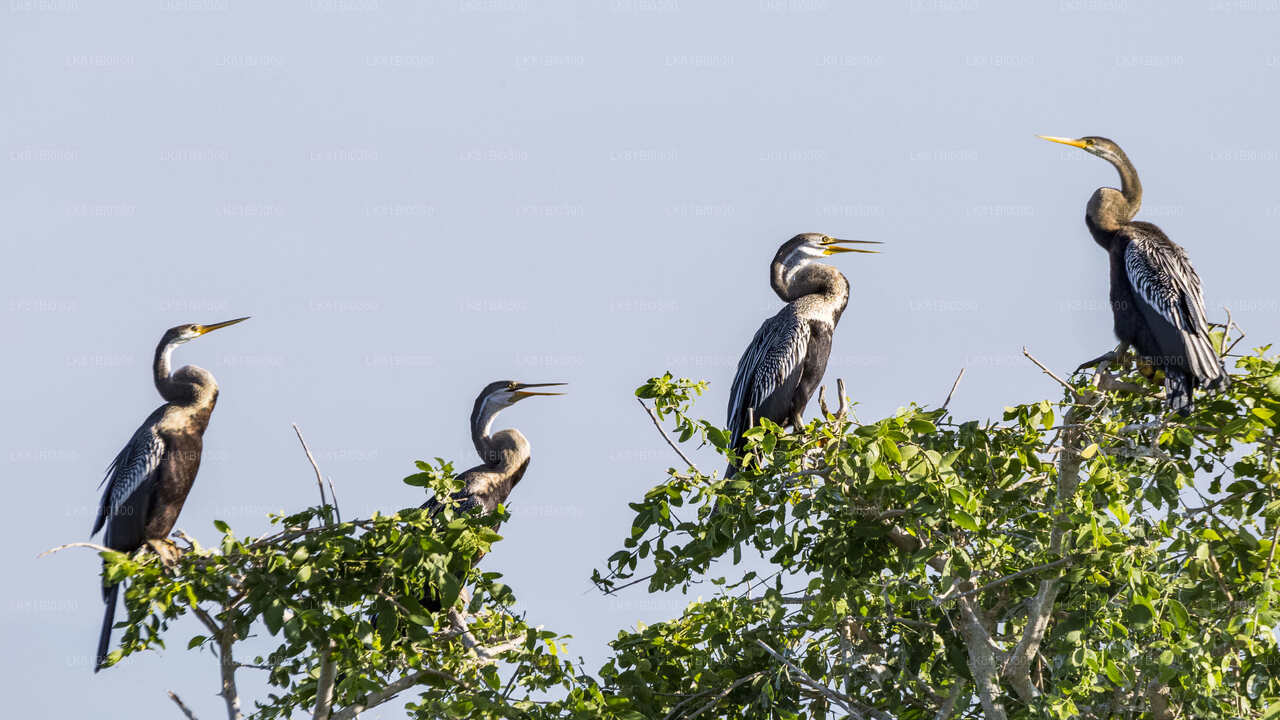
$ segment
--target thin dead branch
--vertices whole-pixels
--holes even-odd
[[[193,712],[187,707],[176,693],[172,691],[168,691],[167,694],[170,699],[175,703],[188,720],[197,720],[197,719]]]
[[[326,498],[323,477],[316,461],[308,445],[303,436],[297,423],[293,423],[292,426],[315,473],[320,499],[321,508],[329,504]]]

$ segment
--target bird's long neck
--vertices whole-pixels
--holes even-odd
[[[179,343],[173,341],[163,342],[157,347],[153,365],[154,381],[159,394],[167,400],[173,402],[183,399],[185,389],[173,379],[171,371],[171,356]]]
[[[505,442],[507,435],[516,431],[502,431],[498,433],[492,433],[493,422],[504,406],[486,397],[478,403],[473,411],[471,422],[473,442],[478,455],[485,464],[493,466],[505,466],[519,461],[516,444]]]
[[[1134,218],[1141,206],[1143,190],[1135,168],[1122,151],[1117,150],[1115,156],[1104,156],[1116,169],[1121,179],[1121,189],[1117,191],[1113,188],[1099,188],[1091,199],[1087,211],[1087,216],[1090,226],[1106,233],[1113,232]]]
[[[198,368],[190,367],[185,368],[176,375],[171,371],[171,357],[173,352],[181,343],[177,341],[168,341],[160,344],[157,348],[153,365],[154,382],[159,394],[167,401],[175,405],[190,406],[211,406],[216,401],[217,391],[216,383],[208,372]]]
[[[777,295],[787,303],[808,295],[819,295],[823,304],[830,305],[837,316],[844,310],[848,303],[850,288],[847,278],[833,266],[819,263],[813,263],[790,269],[780,263],[774,263],[771,274],[771,284]]]

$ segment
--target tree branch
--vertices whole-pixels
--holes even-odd
[[[243,720],[235,677],[235,673],[238,666],[233,657],[234,632],[229,628],[222,627],[204,610],[197,605],[191,605],[192,611],[209,630],[217,643],[221,681],[221,690],[218,694],[224,698],[229,720]]]
[[[1021,349],[1024,355],[1047,375],[1064,387],[1073,398],[1078,398],[1079,396],[1075,388],[1063,380],[1031,354],[1025,346]]]
[[[756,638],[756,643],[768,653],[797,675],[802,684],[812,689],[851,713],[855,711],[853,699],[815,680],[807,673],[762,641]]]
[[[1048,550],[1051,555],[1061,555],[1065,536],[1071,530],[1069,508],[1079,486],[1082,460],[1079,453],[1086,439],[1084,422],[1092,412],[1098,397],[1093,393],[1089,393],[1084,404],[1070,406],[1063,423],[1062,450],[1058,457],[1058,484],[1053,511],[1054,518]],[[1044,638],[1059,588],[1059,577],[1041,579],[1036,595],[1029,602],[1027,623],[1022,636],[1005,663],[1002,676],[1010,682],[1020,699],[1029,703],[1041,694],[1030,679],[1031,664]],[[1098,372],[1105,372],[1105,362]]]
[[[321,508],[329,504],[326,498],[323,477],[316,461],[297,424],[293,422],[292,426],[316,475],[316,479],[320,497]]]
[[[335,666],[332,656],[334,645],[331,640],[322,656],[315,695],[316,701],[313,720],[329,720],[331,711],[336,675]]]
[[[450,673],[430,668],[425,668],[405,676],[389,684],[377,692],[371,693],[360,701],[344,708],[340,711],[331,715],[329,720],[354,720],[360,713],[384,703],[392,699],[401,692],[423,682],[429,678],[435,678],[465,688],[466,684]]]
[[[987,720],[1006,720],[1007,716],[1000,697],[993,642],[986,628],[983,624],[970,598],[962,597],[957,602],[960,613],[959,629],[966,646],[969,668],[974,679]]]
[[[637,402],[646,410],[654,425],[668,444],[685,463],[697,473],[701,474],[694,463],[686,456],[667,434],[654,410],[644,403],[642,399],[637,398]]]
[[[952,398],[954,393],[966,371],[966,368],[962,368],[957,376],[940,409],[946,410]]]
[[[172,691],[167,692],[168,697],[172,700],[189,720],[198,720],[194,714],[183,702],[176,693]]]
[[[73,542],[54,547],[40,553],[36,557],[38,559],[65,549],[76,547],[85,547],[93,549],[100,552],[116,552],[110,548],[90,542]]]

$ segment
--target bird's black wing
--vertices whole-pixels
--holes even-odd
[[[157,473],[166,450],[166,443],[157,430],[164,408],[160,407],[138,429],[108,468],[103,483],[105,487],[91,535],[106,527],[104,544],[114,549],[131,551],[140,545]]]
[[[1180,356],[1185,357],[1186,369],[1200,384],[1214,384],[1225,377],[1225,370],[1211,343],[1205,314],[1200,280],[1184,250],[1164,236],[1154,225],[1133,224],[1129,231],[1131,241],[1125,251],[1125,269],[1137,304],[1161,349],[1164,364],[1181,364]]]
[[[729,395],[728,414],[728,427],[732,436],[731,447],[737,447],[744,432],[748,429],[748,410],[753,409],[756,418],[769,416],[768,409],[791,395],[799,381],[810,337],[810,324],[798,316],[794,307],[788,304],[778,314],[763,323],[741,357]],[[770,418],[784,422],[786,418]]]

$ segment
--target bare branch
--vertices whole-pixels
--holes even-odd
[[[292,426],[316,475],[316,480],[320,496],[321,508],[329,504],[326,498],[323,478],[317,463],[297,424],[293,422]]]
[[[183,702],[176,693],[172,691],[167,692],[168,697],[172,700],[189,720],[198,720],[194,714]]]
[[[1025,346],[1022,349],[1023,354],[1046,374],[1064,387],[1073,398],[1079,397],[1076,389],[1063,380],[1031,354]]]
[[[838,403],[836,417],[843,420],[848,414],[849,410],[849,400],[846,391],[844,380],[841,378],[837,378]]]
[[[966,368],[962,368],[956,378],[945,400],[941,406],[941,410],[946,410],[952,398],[954,393],[966,371]]]
[[[701,474],[694,463],[688,458],[672,440],[662,426],[659,419],[653,409],[644,403],[642,399],[637,398],[637,402],[646,410],[654,425],[668,444],[687,465],[688,467]]]
[[[61,545],[50,549],[40,553],[36,556],[38,559],[65,549],[76,547],[85,547],[93,549],[99,552],[116,552],[110,548],[90,542],[74,542]]]
[[[826,399],[825,390],[825,385],[821,385],[819,389],[818,401],[820,410],[824,418],[828,417],[830,414]]]

